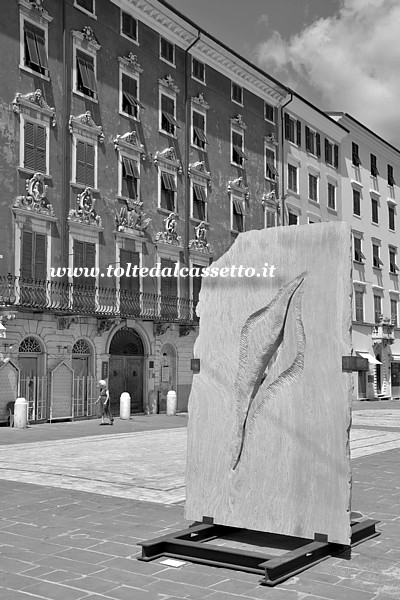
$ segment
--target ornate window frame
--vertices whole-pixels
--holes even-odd
[[[269,193],[263,193],[261,202],[263,207],[264,213],[264,228],[270,228],[278,226],[279,203],[277,199],[275,190],[271,190]],[[272,224],[269,219],[272,219]]]
[[[26,168],[24,164],[25,132],[25,122],[32,122],[38,125],[44,126],[46,130],[46,173],[42,173],[48,178],[50,178],[50,170],[49,166],[50,160],[50,126],[55,126],[55,110],[49,107],[45,101],[40,90],[23,95],[18,92],[13,101],[13,111],[20,116],[20,137],[19,160],[19,165],[18,170],[27,175],[34,175],[38,170]]]
[[[93,59],[93,65],[94,75],[96,82],[96,88],[98,83],[97,72],[97,52],[102,47],[98,43],[91,28],[86,26],[80,31],[73,30],[71,33],[72,37],[72,48],[73,52],[72,69],[72,90],[74,94],[82,98],[87,99],[95,103],[98,103],[98,90],[93,97],[85,94],[78,90],[77,54],[77,50],[89,56]]]
[[[168,97],[174,101],[174,113],[172,116],[177,123],[176,115],[177,111],[177,97],[179,93],[179,88],[175,84],[173,79],[171,75],[168,75],[164,78],[158,80],[159,88],[159,133],[166,135],[170,137],[177,138],[177,129],[180,125],[175,125],[175,129],[173,134],[168,132],[162,128],[162,96]]]
[[[169,215],[171,211],[161,206],[161,186],[162,172],[165,172],[169,174],[174,178],[175,185],[177,189],[177,175],[182,173],[182,166],[180,161],[176,156],[175,150],[172,146],[161,151],[157,151],[154,159],[154,163],[158,169],[158,194],[157,209],[158,211]],[[174,193],[174,209],[172,212],[178,214],[177,190]]]
[[[96,20],[97,20],[96,11],[96,0],[92,0],[93,4],[93,12],[88,11],[88,10],[81,6],[77,3],[77,0],[74,0],[74,7],[81,11],[92,18]]]
[[[237,117],[230,119],[230,161],[231,165],[245,169],[245,160],[247,160],[247,157],[245,153],[245,132],[247,127],[243,120],[241,115],[238,113]],[[243,156],[240,156],[241,162],[239,163],[234,161],[233,152],[234,151],[233,136],[234,132],[235,133],[241,136],[242,140],[241,148],[240,149]]]
[[[136,201],[128,198],[130,202],[142,204],[140,201],[140,186],[141,160],[145,159],[143,145],[139,142],[137,134],[135,131],[129,131],[122,135],[118,135],[114,140],[114,145],[118,155],[118,191],[117,198],[126,201],[127,199],[122,193],[123,158],[127,158],[136,161],[139,173],[137,193]]]
[[[277,165],[277,154],[276,147],[270,142],[264,139],[264,177],[266,181],[270,183],[270,185],[274,187],[277,183],[278,174]],[[273,163],[272,165],[275,172],[276,173],[272,173],[272,176],[268,176],[267,171],[267,165],[270,164],[267,160],[267,151],[273,152]],[[271,187],[272,191],[273,187]]]
[[[119,66],[119,113],[123,116],[136,121],[140,122],[140,111],[145,109],[140,102],[140,75],[144,72],[137,60],[137,56],[130,52],[126,57],[118,56]],[[123,111],[123,87],[122,83],[123,79],[123,74],[137,82],[137,116],[131,115]]]
[[[87,185],[76,181],[77,144],[78,140],[88,143],[93,143],[94,149],[94,185],[93,190],[98,191],[97,185],[98,179],[98,144],[104,143],[104,135],[101,126],[97,126],[92,119],[90,111],[77,116],[71,115],[69,121],[69,131],[72,136],[72,152],[71,156],[72,162],[71,185],[80,189],[85,189]]]
[[[166,36],[159,35],[159,59],[161,60],[170,66],[176,68],[176,45],[165,37]],[[173,48],[173,60],[172,62],[162,56],[162,40],[166,41],[169,45],[170,43]]]
[[[197,97],[192,97],[190,101],[191,103],[191,130],[190,134],[191,138],[191,146],[203,152],[207,152],[207,142],[205,142],[204,147],[198,146],[194,141],[194,132],[193,117],[193,113],[196,112],[201,115],[204,119],[204,135],[207,139],[207,112],[210,107],[208,103],[204,100],[203,94],[199,93]]]
[[[206,64],[202,61],[197,58],[192,56],[191,59],[191,76],[193,80],[204,85],[206,85]],[[194,73],[194,60],[198,63],[203,65],[203,72],[204,76],[203,79],[198,78]]]
[[[138,28],[139,23],[138,19],[137,19],[132,15],[126,11],[122,9],[120,9],[120,34],[122,37],[130,42],[135,44],[139,46],[139,26]],[[133,38],[127,35],[123,32],[123,14],[127,14],[130,17],[135,21],[136,21],[136,38]]]
[[[210,172],[206,171],[204,161],[198,161],[189,165],[188,173],[190,180],[190,219],[197,223],[204,222],[207,224],[209,223],[208,212],[208,187],[211,181],[211,177]],[[195,185],[201,186],[204,190],[205,198],[205,219],[199,219],[193,215],[194,189]]]
[[[231,233],[237,234],[241,232],[234,228],[234,224],[233,213],[234,215],[233,207],[236,202],[240,203],[241,209],[243,227],[242,232],[246,231],[246,201],[249,197],[249,191],[247,187],[244,182],[243,177],[239,177],[235,179],[228,182],[227,190],[229,199],[230,209],[230,229]]]
[[[43,7],[41,1],[34,3],[27,0],[18,0],[19,10],[20,34],[20,53],[19,66],[20,70],[24,71],[47,81],[50,81],[49,72],[45,75],[32,69],[25,64],[25,53],[24,30],[24,22],[26,21],[37,27],[43,29],[45,34],[45,48],[47,59],[47,61],[49,56],[48,51],[48,28],[53,19]]]
[[[143,268],[143,255],[144,257],[143,247],[144,239],[138,237],[132,232],[125,231],[123,232],[115,232],[115,257],[116,267],[121,267],[121,251],[126,250],[130,250],[139,254],[139,269]],[[143,292],[143,277],[138,277],[139,283],[139,293]],[[117,299],[118,298],[118,294],[121,288],[119,276],[116,280]],[[117,308],[117,313],[119,310],[119,305]],[[132,250],[132,246],[135,248]],[[128,243],[130,247],[128,248]]]

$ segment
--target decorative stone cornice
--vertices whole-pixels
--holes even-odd
[[[49,119],[54,127],[56,125],[55,114],[55,109],[50,107],[46,102],[40,89],[38,89],[33,92],[28,93],[24,95],[17,93],[12,103],[13,110],[16,114],[20,114],[22,112],[29,112],[30,110],[34,110],[38,111]]]
[[[88,134],[93,138],[97,138],[99,143],[102,144],[104,141],[104,135],[102,127],[95,124],[91,116],[91,112],[87,110],[87,112],[77,116],[70,115],[69,122],[69,132],[72,134],[76,133],[80,133],[87,136]]]
[[[276,196],[276,194],[275,190],[271,190],[273,191],[263,193],[261,198],[261,202],[263,207],[268,207],[276,209],[279,207],[279,202]]]
[[[32,18],[39,23],[46,26],[54,19],[49,14],[43,7],[43,0],[18,0],[19,7],[25,14]]]
[[[202,93],[199,93],[198,96],[194,97],[191,98],[191,103],[198,106],[200,108],[204,110],[208,110],[210,107],[210,105],[206,102]]]
[[[243,115],[239,114],[235,117],[230,119],[231,124],[242,129],[242,130],[246,130],[247,128],[246,124],[245,123],[242,118],[242,116]]]
[[[161,242],[172,245],[177,246],[182,246],[181,241],[181,237],[177,233],[177,225],[176,214],[172,212],[164,221],[164,231],[156,233],[155,242]]]
[[[101,47],[97,40],[91,27],[89,26],[84,26],[82,30],[80,31],[73,30],[71,33],[74,39],[79,42],[81,46],[87,46],[93,51],[98,51]]]
[[[179,94],[179,88],[175,85],[174,80],[170,74],[168,74],[165,78],[159,79],[158,80],[159,84],[166,89],[171,92],[172,90],[175,94]]]
[[[109,331],[112,327],[120,322],[120,319],[115,319],[105,318],[107,319],[102,318],[104,319],[99,319],[97,323],[97,331],[98,335],[100,335],[105,332]]]
[[[136,131],[129,131],[122,135],[118,135],[114,140],[115,149],[119,151],[124,150],[143,154],[142,159],[143,161],[146,158],[144,154],[145,152],[144,145],[140,143],[138,135]]]
[[[44,182],[44,175],[38,171],[31,178],[26,180],[26,196],[19,196],[15,199],[13,207],[49,216],[54,216],[54,211],[52,206],[48,201],[46,196],[48,187]]]
[[[177,169],[178,174],[182,174],[183,170],[181,161],[176,157],[176,152],[173,146],[167,148],[162,151],[157,151],[154,158],[154,162],[155,166],[159,166],[160,163],[165,164]]]
[[[198,226],[194,228],[195,234],[195,238],[189,241],[189,249],[204,253],[211,254],[211,245],[207,242],[206,233],[206,229],[205,224],[202,220]]]
[[[196,162],[189,164],[188,173],[189,177],[199,177],[199,178],[208,180],[209,183],[211,179],[211,175],[209,171],[206,171],[205,166],[205,162],[203,161],[196,161]]]
[[[278,140],[274,132],[264,138],[266,142],[275,146],[278,146]]]
[[[57,329],[59,330],[63,330],[68,329],[73,325],[79,324],[79,317],[73,316],[66,317],[64,316],[58,316],[57,319]]]
[[[143,202],[126,199],[126,206],[121,207],[119,211],[116,209],[115,220],[117,232],[134,232],[141,236],[143,236],[146,229],[151,221],[151,218],[146,218],[146,214],[142,210]]]
[[[143,71],[140,64],[138,62],[137,55],[136,55],[131,52],[126,56],[125,57],[119,56],[118,59],[119,63],[126,69],[137,75],[140,75]]]
[[[100,216],[96,212],[94,208],[95,200],[93,197],[92,189],[88,186],[82,193],[77,196],[77,209],[71,209],[69,213],[68,220],[71,221],[101,227],[102,223]]]
[[[235,179],[229,181],[227,187],[227,191],[229,194],[234,193],[239,193],[239,194],[244,196],[246,200],[249,198],[249,189],[244,183],[243,177],[242,176]]]

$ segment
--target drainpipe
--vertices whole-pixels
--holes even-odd
[[[190,231],[189,229],[190,207],[190,181],[188,169],[189,169],[189,161],[190,145],[191,141],[190,136],[191,131],[190,122],[190,105],[188,95],[188,78],[190,74],[189,52],[200,39],[200,30],[198,30],[196,39],[186,48],[185,53],[184,104],[185,102],[185,169],[186,173],[185,192],[185,225],[184,248],[184,258],[185,266],[189,267],[189,247],[188,249]]]
[[[289,89],[290,97],[288,101],[280,107],[281,131],[281,226],[285,225],[285,168],[284,145],[285,136],[284,123],[284,117],[283,110],[293,99],[293,94]]]

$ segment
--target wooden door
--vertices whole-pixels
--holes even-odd
[[[113,415],[118,415],[120,410],[120,397],[123,392],[128,392],[131,397],[131,413],[143,412],[143,356],[111,356],[109,364],[109,385],[111,405],[111,410]]]

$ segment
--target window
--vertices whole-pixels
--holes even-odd
[[[373,243],[372,245],[373,255],[373,267],[375,268],[379,268],[379,269],[384,265],[379,256],[380,248],[380,246],[378,245]]]
[[[159,279],[161,280],[160,292],[162,296],[166,296],[176,298],[178,297],[178,281],[176,276],[174,275],[175,271],[175,266],[177,261],[175,261],[169,258],[161,258],[160,262],[161,270],[168,269],[171,271],[164,271],[164,273],[170,272],[172,276],[163,276]],[[176,306],[174,306],[174,307],[176,311]]]
[[[362,252],[361,246],[361,242],[362,242],[361,238],[354,236],[353,241],[354,239],[354,245],[353,243],[354,249],[354,261],[361,263],[365,260],[365,257]]]
[[[336,208],[336,187],[333,183],[328,183],[328,207],[335,210]]]
[[[47,279],[47,239],[46,235],[23,230],[22,235],[21,260],[20,269],[20,276],[24,279],[32,279],[42,281]]]
[[[275,110],[274,106],[266,102],[264,102],[264,119],[270,122],[275,123]]]
[[[235,102],[241,105],[243,105],[243,88],[239,85],[233,82],[231,84],[231,99]]]
[[[131,199],[138,199],[138,185],[140,177],[138,163],[134,160],[124,156],[122,156],[122,179],[121,192],[122,196],[127,197]]]
[[[92,56],[78,50],[76,52],[77,78],[77,90],[83,94],[96,99],[97,91],[96,78],[95,74],[94,59]]]
[[[276,157],[274,149],[267,146],[265,148],[265,177],[270,180],[275,181],[277,177],[278,173],[276,167]]]
[[[292,164],[288,164],[288,189],[296,193],[298,193],[298,168]]]
[[[192,77],[199,81],[203,83],[205,82],[205,63],[201,62],[194,58],[192,58]]]
[[[374,313],[375,323],[379,323],[381,319],[382,315],[382,297],[378,295],[373,295],[374,301]]]
[[[130,263],[132,272],[135,266],[140,267],[140,256],[139,252],[132,251],[120,249],[120,265],[123,269],[123,274],[120,278],[120,290],[124,290],[125,294],[123,292],[122,296],[127,295],[126,292],[140,292],[140,277],[126,276],[127,268]]]
[[[313,131],[306,126],[305,128],[306,150],[310,153],[319,157],[321,156],[320,139],[320,134]]]
[[[359,216],[361,216],[361,195],[359,190],[355,189],[353,189],[353,214]]]
[[[377,166],[377,159],[375,155],[371,154],[370,157],[370,169],[371,175],[372,177],[376,177],[380,174],[379,173]]]
[[[244,137],[243,133],[237,131],[231,130],[231,162],[239,166],[244,167],[244,160],[248,160],[244,152]]]
[[[397,316],[398,312],[398,304],[397,300],[392,298],[390,301],[391,311],[391,324],[395,326],[396,328],[398,325],[398,320]]]
[[[166,171],[161,171],[161,192],[160,207],[171,212],[175,212],[175,194],[177,190],[176,185],[175,177],[170,173],[164,172]]]
[[[353,166],[359,167],[361,165],[361,161],[359,157],[359,147],[356,143],[352,142],[352,162]]]
[[[75,182],[90,187],[95,187],[95,148],[93,143],[80,140],[76,140],[76,173]]]
[[[96,244],[89,242],[74,240],[73,245],[73,268],[87,268],[89,275],[93,268],[93,273],[96,266]],[[87,277],[83,274],[78,277],[74,277],[74,284],[83,285],[93,287],[96,285],[96,277]]]
[[[94,0],[75,0],[75,4],[81,8],[82,8],[88,12],[93,14],[94,12]]]
[[[176,128],[180,127],[176,120],[175,116],[175,112],[176,108],[175,98],[161,94],[161,130],[171,135],[176,136]]]
[[[301,122],[297,121],[292,118],[287,114],[285,114],[285,139],[297,144],[299,147],[301,144]]]
[[[139,116],[139,107],[144,108],[138,99],[138,80],[123,73],[122,74],[121,88],[122,104],[121,109],[124,113],[129,115],[137,119]]]
[[[309,187],[309,199],[318,202],[318,176],[309,173],[308,177]]]
[[[240,199],[232,197],[232,213],[231,228],[233,231],[242,232],[244,231],[245,223],[245,219],[244,202]]]
[[[127,13],[122,11],[121,14],[121,33],[131,39],[137,41],[138,37],[137,35],[138,31],[137,20]]]
[[[333,166],[338,169],[338,162],[339,150],[338,145],[334,144],[327,139],[325,137],[325,162],[329,165]]]
[[[399,270],[399,268],[396,263],[397,251],[394,247],[389,247],[389,255],[390,273],[396,275]]]
[[[48,75],[48,68],[46,42],[46,31],[28,21],[24,21],[24,55],[25,59],[24,61],[25,65],[34,71],[43,75]]]
[[[355,320],[358,322],[364,322],[364,295],[363,291],[355,290]]]
[[[374,198],[371,198],[371,204],[372,218],[372,222],[376,224],[378,224],[379,220],[378,211],[378,200]]]
[[[298,215],[289,211],[288,214],[288,224],[291,225],[297,225],[298,223]]]
[[[387,172],[388,184],[391,188],[392,187],[396,184],[395,183],[393,171],[393,166],[388,164],[387,167]]]
[[[389,228],[390,230],[395,231],[395,209],[393,205],[389,204],[388,207],[388,212]]]
[[[268,228],[275,227],[276,225],[276,209],[272,209],[267,207],[265,209],[265,227]]]
[[[205,267],[204,265],[194,264],[192,266],[193,269],[197,269],[197,271],[192,271],[197,274],[195,276],[191,278],[192,284],[192,299],[195,305],[198,303],[200,291],[201,289],[202,279],[201,275]]]
[[[192,187],[192,212],[191,217],[197,219],[201,221],[207,221],[207,200],[206,187],[197,183],[193,182]]]
[[[197,147],[205,151],[205,145],[208,144],[205,132],[206,128],[206,119],[205,115],[194,110],[192,112],[192,144]]]
[[[175,45],[164,38],[160,37],[160,58],[161,58],[166,61],[173,65],[175,64]]]
[[[30,121],[25,120],[24,125],[24,144],[23,142],[24,151],[23,166],[26,168],[43,173],[47,172],[46,138],[47,134],[46,127]]]

